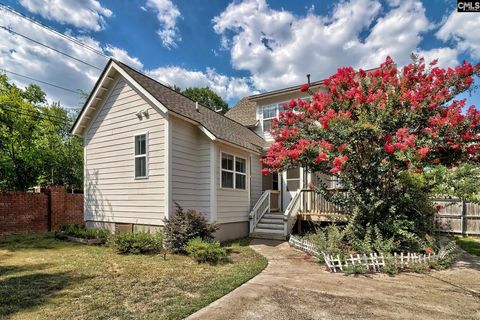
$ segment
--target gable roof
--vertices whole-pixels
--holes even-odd
[[[256,114],[256,106],[257,106],[255,102],[250,100],[250,97],[246,97],[241,99],[238,103],[225,114],[225,116],[230,118],[234,120],[247,127],[255,127],[257,123]]]
[[[296,85],[298,86],[294,86],[257,94],[242,98],[235,106],[228,111],[225,115],[231,119],[238,122],[247,127],[255,127],[257,124],[256,113],[257,101],[262,99],[267,98],[278,95],[287,94],[294,92],[300,92],[301,85]],[[311,82],[310,87],[315,90],[323,85],[324,80],[319,81]]]
[[[203,131],[214,136],[213,138],[221,140],[253,151],[258,152],[265,146],[265,140],[250,130],[239,123],[202,105],[198,104],[198,112],[196,109],[196,102],[151,78],[116,60],[111,60],[107,65],[106,70],[112,64],[119,67],[129,77],[135,82],[170,112],[174,114],[188,119],[198,124]],[[76,124],[80,119],[92,97],[90,96],[75,123],[71,131],[75,133]],[[92,93],[96,91],[95,87]],[[97,82],[96,87],[100,84]]]

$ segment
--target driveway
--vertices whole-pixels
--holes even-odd
[[[253,240],[251,246],[258,252],[268,258],[269,264],[263,272],[240,287],[192,315],[187,319],[371,319],[480,319],[480,259],[465,254],[455,267],[446,271],[432,272],[428,274],[403,273],[393,277],[381,274],[363,276],[348,276],[341,274],[331,274],[325,271],[323,267],[306,255],[290,247],[288,243],[266,240]]]

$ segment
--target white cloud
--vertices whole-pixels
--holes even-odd
[[[136,69],[140,70],[143,68],[143,64],[137,57],[133,57],[129,55],[127,51],[123,49],[111,46],[112,45],[106,45],[105,50],[107,53],[115,59],[119,60],[128,65]]]
[[[206,72],[190,70],[176,66],[167,66],[149,70],[146,73],[150,76],[158,80],[163,83],[171,86],[176,85],[184,89],[188,87],[209,87],[225,100],[238,99],[251,94],[257,93],[257,91],[253,90],[247,78],[242,78],[230,77],[220,74],[213,69],[207,67]]]
[[[80,89],[88,92],[93,86],[101,71],[69,58],[21,37],[10,33],[0,28],[0,69],[4,69],[74,90]],[[9,13],[5,13],[0,16],[0,25],[4,25],[19,33],[26,35],[35,40],[67,53],[101,69],[105,66],[107,59],[100,55],[73,43],[35,24]],[[137,58],[131,56],[125,51],[110,45],[103,46],[97,41],[87,36],[83,36],[76,39],[99,51],[116,58],[138,68],[143,66]],[[50,101],[61,101],[63,106],[74,107],[78,105],[80,101],[79,95],[43,84],[39,84],[46,93]],[[18,86],[23,87],[33,82],[24,78],[6,73]]]
[[[178,29],[176,25],[177,19],[182,17],[178,7],[169,0],[147,0],[146,7],[152,9],[156,12],[160,27],[157,31],[157,33],[160,37],[164,46],[170,49],[177,46],[177,42],[181,41],[181,37]]]
[[[112,11],[104,7],[96,0],[84,0],[80,1],[76,0],[20,0],[20,4],[32,13],[40,14],[43,18],[56,21],[63,24],[69,24],[81,29],[88,30],[99,31],[105,28],[105,18],[112,16]]]
[[[411,52],[420,52],[419,46],[424,34],[432,29],[433,25],[425,15],[425,9],[420,1],[409,0],[401,1],[390,1],[388,6],[382,7],[379,0],[354,0],[338,2],[329,15],[320,16],[308,11],[305,15],[299,16],[284,10],[276,10],[269,7],[265,0],[246,0],[239,3],[234,1],[219,15],[212,20],[214,31],[222,37],[222,47],[230,50],[232,66],[236,69],[249,71],[255,87],[262,90],[269,90],[306,82],[305,74],[311,73],[313,80],[321,79],[335,72],[338,67],[351,65],[355,67],[370,68],[378,65],[390,54],[399,65],[408,63]],[[427,56],[439,55],[441,63],[451,64],[455,62],[457,51],[446,47],[421,52]]]
[[[447,19],[443,26],[439,30],[436,34],[438,38],[444,41],[452,40],[460,51],[466,51],[475,59],[480,59],[480,19],[477,14],[473,13],[470,14],[460,13],[453,11]]]

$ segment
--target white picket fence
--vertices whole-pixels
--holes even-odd
[[[372,272],[378,272],[385,266],[387,259],[394,259],[399,267],[402,268],[406,267],[411,264],[418,264],[425,263],[429,260],[439,257],[435,254],[400,253],[396,253],[392,256],[385,256],[382,254],[379,255],[375,253],[370,254],[352,255],[342,258],[337,255],[336,257],[323,252],[319,252],[315,244],[306,240],[298,238],[294,236],[290,236],[289,243],[291,246],[301,250],[318,258],[323,257],[323,259],[330,272],[335,272],[339,271],[342,272],[350,266],[357,265],[362,265]]]

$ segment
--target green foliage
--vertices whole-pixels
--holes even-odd
[[[349,265],[345,268],[344,269],[344,273],[348,275],[352,275],[352,274],[356,275],[361,274],[365,274],[369,272],[369,271],[367,267],[360,264],[353,264]]]
[[[221,109],[223,114],[229,110],[228,104],[218,95],[208,87],[204,87],[200,88],[196,87],[194,88],[187,88],[181,92],[184,95],[195,101],[198,101],[200,104],[213,110]],[[174,86],[174,90],[178,90],[178,87]]]
[[[370,226],[367,227],[363,239],[359,239],[356,232],[350,227],[352,226],[346,228],[345,233],[345,237],[352,248],[356,251],[360,253],[370,254],[371,253],[385,254],[389,254],[393,252],[397,247],[394,237],[392,237],[385,239],[382,233],[376,224],[373,228]]]
[[[6,75],[0,75],[0,190],[7,190],[22,191],[34,186],[50,184],[64,185],[66,187],[79,189],[83,187],[83,151],[82,142],[78,137],[74,137],[69,134],[71,120],[66,111],[57,102],[50,105],[46,103],[45,93],[36,85],[31,85],[23,90],[9,83]]]
[[[225,249],[221,247],[218,241],[211,242],[205,241],[198,237],[193,239],[189,240],[185,250],[189,255],[199,263],[206,263],[215,264],[226,257],[227,253]]]
[[[194,210],[190,209],[186,211],[176,202],[176,212],[173,217],[164,220],[165,224],[164,232],[165,236],[165,247],[170,250],[176,253],[186,253],[185,249],[187,245],[188,241],[198,237],[207,241],[213,239],[213,234],[218,228],[216,225],[210,224],[209,225],[204,215]]]
[[[426,273],[429,269],[429,264],[425,263],[410,263],[407,267],[408,270],[415,273]]]
[[[130,233],[119,234],[115,235],[114,244],[118,252],[124,254],[131,254],[154,253],[161,253],[163,246],[163,233],[161,232],[152,233],[144,232],[128,232]]]
[[[438,270],[442,270],[450,268],[454,264],[456,260],[458,255],[456,242],[453,240],[448,242],[445,246],[441,248],[436,259],[432,259],[428,261],[428,265],[432,268]]]
[[[390,255],[385,258],[385,265],[382,267],[381,272],[386,273],[392,275],[398,274],[400,270],[400,267],[394,257]]]
[[[466,200],[476,203],[480,203],[480,165],[472,163],[465,163],[453,168],[448,168],[445,166],[438,165],[427,170],[424,173],[426,182],[432,186],[432,193],[439,196],[449,196]]]
[[[86,239],[107,239],[110,234],[108,230],[102,229],[86,229],[84,225],[72,224],[64,224],[66,225],[61,225],[59,233],[55,233],[57,238],[64,238],[67,236]]]

